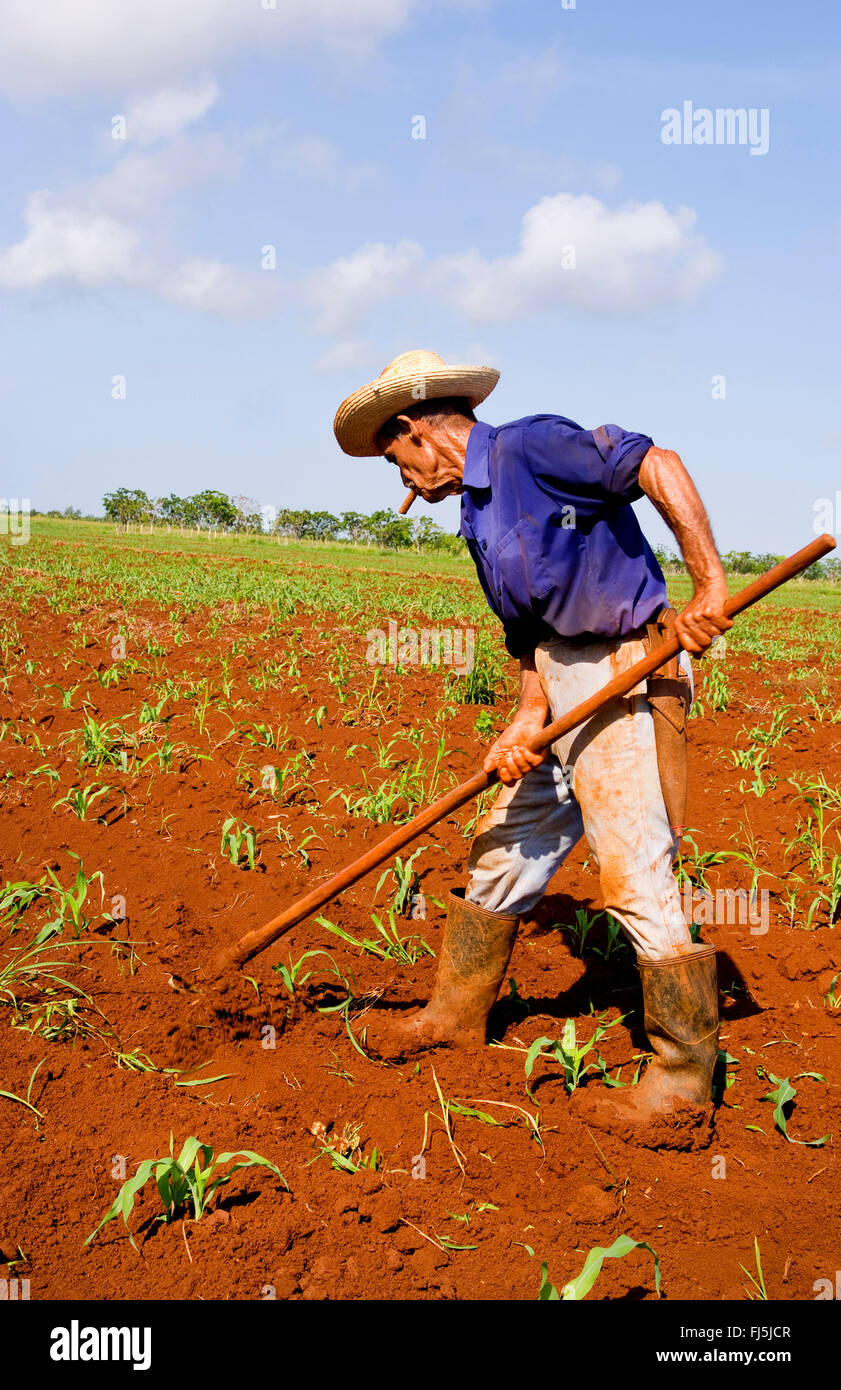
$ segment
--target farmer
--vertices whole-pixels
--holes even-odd
[[[640,1084],[580,1098],[588,1119],[601,1128],[642,1130],[652,1122],[694,1113],[709,1100],[718,1044],[718,1001],[714,947],[691,942],[672,868],[686,797],[685,720],[692,693],[687,651],[698,655],[732,625],[722,611],[729,592],[704,506],[677,453],[656,447],[649,437],[608,424],[590,432],[560,415],[535,415],[496,427],[477,420],[473,410],[495,387],[500,373],[490,367],[449,365],[429,350],[397,356],[380,376],[341,402],[333,426],[341,449],[355,457],[384,455],[414,492],[430,504],[460,493],[461,527],[488,603],[503,624],[507,649],[520,663],[520,696],[514,718],[490,749],[483,768],[497,771],[503,790],[478,827],[470,852],[466,889],[449,894],[447,920],[433,995],[425,1007],[381,1025],[373,1048],[396,1058],[436,1044],[467,1046],[485,1043],[488,1016],[506,972],[520,918],[535,908],[554,873],[583,835],[597,864],[604,907],[620,924],[638,956],[647,1033],[654,1056]],[[681,640],[681,657],[554,743],[550,754],[530,752],[529,743],[546,724],[595,694],[672,632]],[[694,597],[679,616],[668,607],[663,575],[629,504],[647,494],[676,537],[694,584]]]

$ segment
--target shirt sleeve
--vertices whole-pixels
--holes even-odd
[[[605,424],[592,432],[593,441],[604,463],[603,484],[606,491],[630,501],[638,499],[643,494],[638,482],[639,469],[646,454],[653,445],[653,440],[646,435],[626,431],[614,424]]]
[[[653,442],[647,435],[629,432],[614,424],[603,425],[594,431],[587,431],[560,416],[535,417],[524,434],[523,445],[527,464],[534,476],[583,497],[608,497],[631,502],[643,495],[638,483],[639,466]]]

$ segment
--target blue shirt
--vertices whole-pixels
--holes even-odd
[[[506,646],[515,658],[554,636],[592,638],[625,636],[653,617],[667,603],[664,576],[641,530],[630,503],[644,495],[637,481],[640,465],[653,440],[609,424],[590,432],[564,417],[539,414],[496,427],[477,421],[468,438],[464,470],[460,532],[465,538],[489,604],[504,625]]]

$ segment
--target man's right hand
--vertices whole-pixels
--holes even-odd
[[[545,720],[544,716],[539,719],[532,717],[516,717],[497,739],[486,756],[482,766],[485,771],[497,770],[500,781],[507,785],[513,784],[546,759],[548,751],[532,752],[527,745],[543,730]]]

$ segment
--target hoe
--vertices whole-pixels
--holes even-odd
[[[415,816],[338,873],[256,929],[247,932],[212,959],[205,983],[224,992],[223,976],[240,967],[381,864],[392,859],[395,854],[428,829],[496,783],[497,773],[480,770]],[[645,678],[677,654],[681,647],[677,638],[670,638],[597,693],[545,727],[529,746],[535,751],[546,749],[562,735],[586,720],[608,702],[627,693]],[[756,579],[728,600],[724,612],[732,618],[836,548],[834,537],[824,534]],[[174,987],[195,991],[198,986],[173,979]]]

